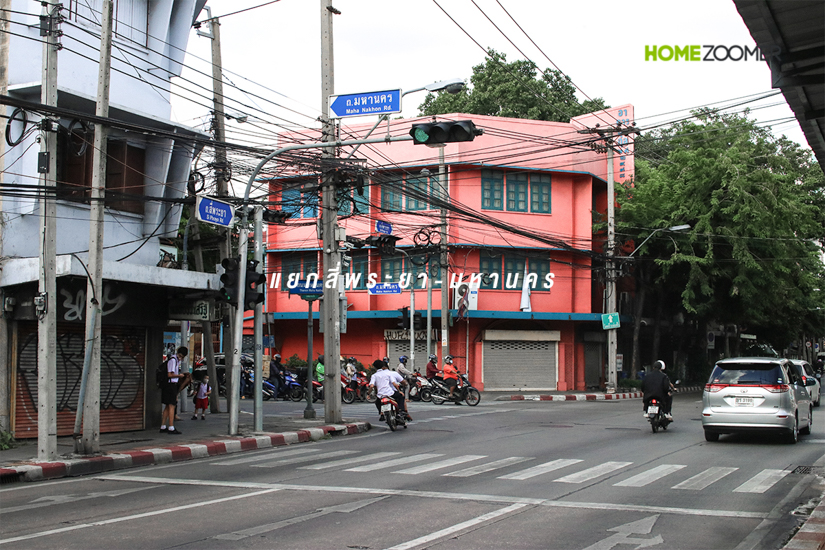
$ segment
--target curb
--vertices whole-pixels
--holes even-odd
[[[319,440],[327,436],[340,435],[354,435],[368,431],[372,427],[367,421],[348,424],[331,425],[302,429],[292,432],[262,434],[256,436],[197,443],[190,443],[166,447],[141,449],[85,458],[74,458],[51,462],[30,462],[16,466],[0,467],[0,485],[20,481],[39,481],[58,478],[94,474],[127,468],[175,462],[251,450],[255,450]]]
[[[783,550],[822,550],[825,546],[825,501],[821,501],[797,532],[783,548]]]
[[[609,394],[602,393],[584,394],[543,395],[525,395],[519,394],[497,397],[495,401],[590,401],[615,400],[639,398],[643,398],[643,393],[639,391]],[[703,386],[692,386],[690,387],[681,387],[676,390],[676,393],[685,393],[703,390]]]

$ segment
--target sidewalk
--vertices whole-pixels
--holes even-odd
[[[498,401],[521,401],[525,400],[538,401],[583,401],[606,400],[615,400],[639,398],[643,397],[642,392],[638,390],[630,390],[625,388],[621,388],[615,393],[607,393],[598,391],[588,392],[559,392],[555,391],[538,394],[516,393],[503,391],[499,392],[482,392],[482,401],[485,397],[489,400]],[[704,386],[701,385],[697,386],[679,386],[675,393],[682,393],[699,392],[703,391]]]

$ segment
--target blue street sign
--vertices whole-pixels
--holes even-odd
[[[379,220],[376,220],[375,224],[375,228],[376,232],[384,234],[391,235],[392,233],[392,226],[390,223]]]
[[[391,294],[401,294],[401,289],[399,283],[379,283],[367,288],[370,295]]]
[[[334,118],[380,114],[385,114],[401,112],[401,89],[391,90],[355,94],[339,95],[330,95],[329,100],[329,117]]]
[[[306,280],[301,280],[295,288],[288,289],[291,295],[317,295],[319,296],[324,294],[324,289],[322,283],[317,283],[312,286],[308,286]]]
[[[196,208],[196,218],[200,221],[225,227],[231,226],[234,218],[234,207],[230,204],[210,198],[198,196]]]

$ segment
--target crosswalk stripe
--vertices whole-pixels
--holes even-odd
[[[597,466],[554,480],[555,482],[570,483],[582,483],[607,474],[630,465],[633,463],[631,462],[606,462]]]
[[[251,467],[258,468],[267,468],[276,467],[281,465],[297,463],[329,458],[333,457],[354,454],[358,451],[334,451],[329,453],[313,454],[310,456],[300,456],[288,459],[276,460],[266,464],[257,464],[251,465]]]
[[[344,471],[359,472],[368,472],[397,466],[421,460],[425,460],[433,458],[437,458],[443,456],[442,454],[418,454],[389,460],[385,461],[356,467],[347,469]]]
[[[533,459],[530,457],[509,457],[507,458],[480,465],[449,473],[443,474],[444,476],[459,477],[468,477],[484,473],[507,466]]]
[[[735,489],[733,492],[746,493],[764,493],[780,480],[792,472],[789,470],[765,469]]]
[[[319,470],[339,467],[359,462],[382,459],[400,454],[399,452],[381,452],[368,455],[328,462],[299,467],[301,469]]]
[[[684,481],[672,487],[672,489],[697,490],[701,490],[739,469],[738,468],[718,467],[711,467],[703,472]]]
[[[287,451],[273,452],[242,458],[237,458],[215,462],[211,465],[222,466],[226,466],[242,464],[259,461],[268,460],[277,460],[282,457],[313,453],[317,453],[320,449],[314,448],[308,449],[296,449]]]
[[[558,459],[517,472],[503,476],[501,476],[497,479],[525,480],[549,472],[582,462],[580,459]]]
[[[486,458],[486,455],[464,455],[458,457],[420,466],[397,471],[393,473],[414,475],[429,472],[434,470],[448,467],[478,459]]]
[[[668,475],[686,467],[686,465],[670,464],[665,464],[631,477],[615,484],[613,486],[636,487],[643,487]]]

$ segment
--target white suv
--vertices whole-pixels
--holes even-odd
[[[802,379],[809,391],[814,407],[818,407],[820,403],[821,380],[810,364],[807,361],[796,359],[791,360],[796,372]],[[809,380],[814,380],[812,385]]]
[[[702,423],[706,441],[717,441],[720,434],[750,431],[779,431],[785,435],[789,443],[797,443],[799,433],[810,434],[812,419],[812,401],[807,387],[792,365],[791,361],[786,359],[761,357],[728,358],[717,362],[705,387],[703,398]],[[814,385],[815,379],[805,383]]]

